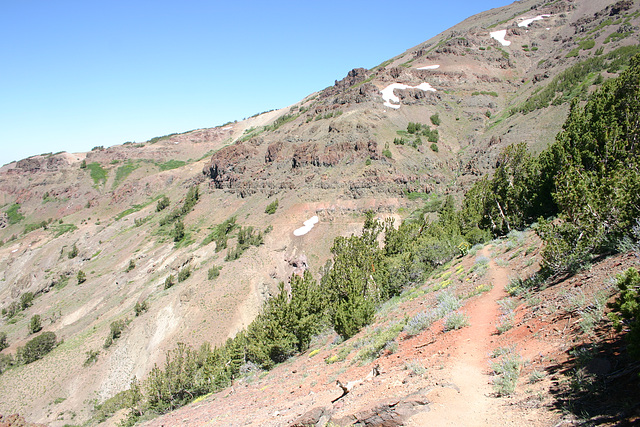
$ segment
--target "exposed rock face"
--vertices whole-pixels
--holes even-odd
[[[28,422],[21,416],[17,414],[10,415],[8,416],[4,416],[0,414],[0,427],[45,427],[45,424],[37,424]]]
[[[428,404],[430,403],[424,398],[420,397],[417,392],[402,399],[389,399],[375,403],[364,409],[354,414],[337,419],[332,417],[335,409],[328,407],[317,407],[313,408],[304,414],[291,424],[292,427],[308,427],[325,425],[329,420],[333,423],[342,426],[393,427],[403,426],[409,417],[419,412],[429,411]]]
[[[340,81],[336,80],[334,85],[332,88],[328,88],[324,93],[324,96],[329,97],[339,92],[345,91],[354,85],[363,81],[367,78],[367,70],[364,68],[355,68],[348,72],[347,76]]]
[[[240,179],[246,168],[245,162],[258,154],[256,149],[240,142],[231,146],[225,147],[213,155],[210,164],[206,166],[203,172],[211,178],[215,184],[215,188],[227,188],[232,187]]]
[[[24,172],[32,173],[45,172],[52,172],[57,171],[69,165],[68,161],[64,157],[56,155],[49,156],[36,156],[21,160],[16,163],[15,169]]]
[[[354,425],[372,427],[397,427],[405,425],[406,420],[412,415],[418,412],[424,411],[428,411],[428,400],[414,396],[403,399],[389,399],[378,403],[353,415],[336,420],[335,423],[339,425]]]

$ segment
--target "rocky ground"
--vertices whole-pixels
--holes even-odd
[[[539,290],[516,297],[507,293],[513,277],[535,271],[537,256],[530,236],[492,242],[473,255],[456,261],[421,287],[407,292],[384,306],[375,323],[348,341],[339,344],[334,334],[319,336],[309,351],[267,372],[255,371],[237,380],[233,387],[209,396],[183,408],[145,423],[149,427],[184,425],[263,426],[354,425],[414,426],[435,425],[467,426],[518,425],[546,426],[576,425],[591,421],[598,424],[613,425],[640,422],[640,402],[632,391],[638,391],[638,364],[627,365],[620,338],[601,315],[591,324],[586,324],[584,313],[591,310],[606,310],[602,305],[614,292],[612,277],[630,267],[639,265],[638,254],[624,254],[596,263],[588,270]],[[362,350],[374,338],[396,322],[434,306],[438,293],[451,292],[466,298],[460,311],[468,316],[468,326],[444,333],[442,319],[414,337],[402,332],[374,358],[357,361]],[[499,377],[493,367],[507,356],[517,359],[517,384],[513,393],[505,393],[497,384]],[[336,381],[350,388],[345,396]],[[484,263],[487,258],[486,270],[474,266]],[[433,291],[444,284],[445,288]]]
[[[606,0],[523,1],[481,13],[369,70],[354,69],[332,86],[308,96],[294,105],[221,126],[158,137],[148,141],[96,148],[87,153],[45,153],[0,167],[0,308],[7,308],[27,292],[35,294],[34,304],[11,319],[0,318],[0,331],[7,333],[9,346],[1,355],[13,354],[31,338],[27,329],[31,316],[42,315],[44,331],[55,332],[62,343],[42,360],[10,369],[0,376],[0,410],[57,426],[90,420],[96,404],[127,388],[133,376],[142,379],[179,342],[220,344],[251,322],[263,303],[292,272],[309,267],[316,277],[329,256],[333,238],[360,231],[365,210],[401,221],[415,209],[450,194],[459,199],[472,183],[493,171],[498,154],[507,144],[523,142],[535,153],[555,138],[568,112],[570,102],[560,102],[526,113],[511,113],[570,66],[636,43],[640,17],[637,2]],[[422,412],[438,415],[438,396],[450,393],[471,401],[468,389],[490,390],[489,360],[484,353],[504,344],[517,332],[547,340],[560,350],[541,362],[522,344],[522,357],[547,368],[574,344],[557,342],[569,328],[578,328],[585,310],[559,310],[565,297],[545,289],[512,310],[516,326],[500,335],[487,335],[489,325],[504,316],[495,306],[503,285],[467,300],[471,327],[442,334],[440,323],[416,337],[400,337],[379,361],[353,361],[363,346],[390,327],[428,306],[436,297],[433,287],[449,279],[435,280],[423,286],[424,293],[387,309],[393,314],[347,343],[337,343],[334,336],[320,337],[309,352],[267,374],[258,372],[237,381],[233,390],[207,398],[221,417],[238,417],[239,422],[290,423],[316,407],[322,416],[338,420],[374,407],[385,398],[405,399],[399,404],[420,419]],[[225,261],[226,252],[203,243],[214,227],[234,215],[240,225],[266,232],[263,245],[249,248],[238,260]],[[478,286],[522,270],[535,252],[526,248],[526,254],[498,262],[502,254],[486,254],[493,260],[486,275],[451,282],[458,294],[469,294]],[[200,185],[201,199],[183,219],[187,238],[175,245],[171,226],[159,225],[168,211],[157,212],[156,201],[166,194],[175,210],[192,186]],[[534,398],[523,404],[514,401],[525,391],[551,382],[551,373],[529,387],[523,379],[514,397],[481,399],[476,406],[511,404],[537,406]],[[358,385],[334,405],[329,403],[341,394],[334,381],[357,381],[366,377],[376,362],[381,365],[381,375]],[[602,67],[579,81],[581,93],[596,90],[598,77],[611,78],[617,74]],[[407,133],[408,123],[419,123],[439,132],[437,144]],[[127,320],[123,335],[108,349],[102,348],[112,321]],[[188,266],[192,276],[168,290],[165,280]],[[382,91],[395,83],[410,87],[394,91],[394,107],[385,107]],[[306,236],[293,236],[293,231],[314,215],[320,220]],[[575,292],[586,287],[561,281],[550,288]],[[481,340],[468,343],[450,340],[470,332]],[[489,35],[496,30],[506,31],[507,47]],[[278,198],[280,206],[274,215],[265,214],[265,207]],[[148,302],[148,311],[139,317],[134,314],[135,304]],[[413,358],[428,372],[410,375]],[[97,362],[85,366],[88,352],[99,351]],[[208,279],[208,269],[222,266],[219,278]],[[521,28],[518,23],[543,14],[548,16]],[[595,339],[601,333],[595,328],[577,340]],[[569,395],[560,407],[575,405],[575,396]],[[88,279],[80,285],[75,276],[81,269]],[[489,301],[487,309],[472,310],[479,301]],[[471,388],[459,384],[465,377],[476,382]],[[556,368],[562,372],[573,369],[570,361]],[[465,269],[472,269],[475,259],[461,261]],[[224,407],[242,394],[244,403]],[[436,92],[417,88],[427,82]],[[487,409],[486,417],[504,413]],[[67,257],[74,245],[80,254]],[[125,272],[132,259],[137,267]],[[560,396],[564,382],[555,385]],[[410,142],[395,144],[400,136]]]

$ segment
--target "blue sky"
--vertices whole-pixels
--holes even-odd
[[[477,12],[512,3],[506,0],[414,1],[250,1],[130,1],[0,0],[0,165],[36,154],[63,151],[87,151],[98,145],[109,146],[130,141],[143,142],[155,136],[217,125],[264,111],[289,105],[345,76],[350,69],[358,67],[370,68],[426,40]]]

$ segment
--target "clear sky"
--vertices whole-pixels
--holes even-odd
[[[313,92],[331,85],[355,67],[370,68],[428,39],[476,13],[512,3],[508,0],[339,1],[333,0],[264,1],[144,0],[75,1],[61,0],[0,0],[0,165],[36,154],[63,151],[73,152],[88,151],[95,146],[109,146],[129,141],[142,142],[156,136],[214,126],[292,104]]]

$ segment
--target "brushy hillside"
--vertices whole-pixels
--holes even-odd
[[[396,230],[390,220],[383,224],[368,213],[361,234],[336,238],[332,250],[333,257],[318,285],[307,271],[302,277],[292,275],[287,288],[281,282],[278,295],[268,300],[262,312],[250,325],[223,346],[212,349],[207,343],[197,351],[181,345],[168,356],[163,369],[155,368],[141,387],[136,383],[128,393],[131,405],[129,422],[149,413],[164,413],[196,398],[230,386],[237,375],[255,369],[269,369],[308,348],[313,337],[329,326],[343,340],[348,340],[376,318],[376,308],[414,286],[424,283],[436,268],[467,252],[475,244],[483,244],[493,235],[499,237],[531,225],[533,218],[540,218],[535,228],[543,243],[539,270],[526,278],[509,284],[509,292],[516,295],[543,289],[558,276],[577,273],[596,257],[639,246],[640,240],[640,177],[636,164],[638,155],[636,142],[640,133],[638,114],[640,110],[640,56],[636,56],[619,78],[609,81],[581,107],[576,103],[556,142],[537,156],[530,156],[523,145],[507,147],[493,178],[480,181],[466,196],[461,210],[455,210],[452,197],[443,202],[434,221],[425,216],[413,221],[404,221]],[[413,317],[392,323],[352,360],[370,363],[391,347],[400,332],[416,335],[442,318],[444,332],[467,327],[468,319],[464,313],[455,311],[462,305],[459,294],[439,293],[435,307]],[[640,283],[636,270],[630,269],[617,282],[624,293],[613,307],[629,321],[635,321],[638,301],[637,287]],[[496,395],[510,395],[515,389],[521,362],[517,355],[504,356],[494,364]],[[601,302],[591,310],[581,306],[581,328],[591,330],[602,321],[606,301],[612,293],[593,296]],[[496,327],[500,334],[513,326],[513,302],[504,301],[504,321]],[[632,355],[637,349],[638,325],[633,324],[629,336]],[[486,271],[489,257],[477,257],[473,268]],[[468,296],[490,289],[479,284]],[[451,281],[445,278],[434,290],[448,287]],[[347,354],[339,351],[335,361],[345,358]],[[618,326],[627,324],[614,313]],[[384,236],[384,245],[378,245],[382,232]],[[616,188],[615,198],[611,196],[611,188]]]
[[[15,413],[56,426],[143,421],[163,414],[155,423],[171,424],[186,411],[224,424],[288,425],[310,410],[319,416],[313,424],[347,424],[380,406],[397,414],[406,409],[408,424],[423,425],[427,405],[435,423],[446,421],[446,412],[459,414],[462,425],[479,410],[492,425],[507,424],[532,407],[539,426],[559,423],[558,411],[589,419],[632,420],[638,403],[612,391],[619,384],[635,388],[637,332],[636,254],[638,246],[638,52],[639,3],[627,0],[523,1],[481,13],[371,69],[352,69],[344,78],[290,106],[219,126],[78,153],[44,153],[0,167],[0,414]],[[537,332],[525,336],[532,346],[512,351],[509,339],[519,343],[521,328]],[[530,374],[544,380],[523,384],[528,361],[541,369]],[[503,403],[518,399],[515,411],[501,418]],[[380,402],[386,390],[397,390],[398,402]],[[535,341],[555,334],[576,342]],[[610,410],[585,397],[594,392]],[[470,410],[455,405],[456,400],[475,404]],[[498,342],[505,348],[488,361]],[[265,401],[262,410],[245,403]],[[488,374],[494,377],[497,390],[490,389]],[[534,349],[549,358],[536,359]]]

